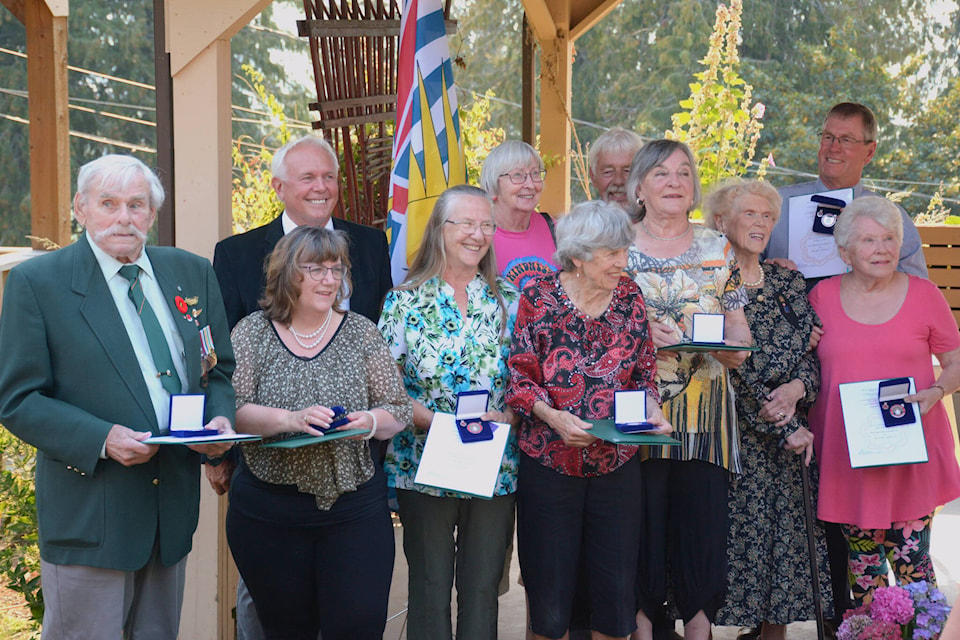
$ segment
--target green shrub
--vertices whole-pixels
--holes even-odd
[[[34,623],[38,628],[43,616],[43,600],[40,581],[40,559],[38,545],[38,532],[34,485],[35,450],[0,426],[0,575],[6,587],[22,595]]]

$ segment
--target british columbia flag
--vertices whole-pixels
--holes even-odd
[[[399,284],[405,278],[408,265],[419,246],[424,228],[437,197],[449,186],[465,183],[465,166],[463,158],[457,102],[441,0],[405,0],[401,16],[401,30],[398,60],[397,109],[390,188],[390,213],[388,217],[388,232],[394,283]]]

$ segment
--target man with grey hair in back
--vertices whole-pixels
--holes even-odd
[[[865,105],[851,102],[835,104],[828,112],[818,134],[819,144],[817,156],[818,180],[778,188],[783,201],[780,219],[772,232],[765,258],[788,258],[790,239],[790,198],[805,196],[841,189],[852,189],[853,198],[878,194],[866,188],[862,181],[863,170],[872,160],[877,149],[878,131],[877,119],[871,109]],[[898,271],[926,278],[928,274],[919,233],[908,213],[898,205],[902,217],[904,234],[899,257]],[[819,280],[809,279],[808,290]]]
[[[600,199],[617,204],[626,210],[628,202],[626,186],[632,160],[636,153],[642,146],[643,142],[638,134],[615,126],[602,134],[589,146],[588,157],[590,180]]]

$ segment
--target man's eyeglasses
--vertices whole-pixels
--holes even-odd
[[[497,227],[495,223],[489,222],[477,223],[473,221],[461,221],[447,220],[444,222],[451,224],[456,225],[460,228],[461,232],[468,236],[474,234],[479,227],[483,235],[488,236],[494,236]]]
[[[528,173],[519,171],[508,173],[500,174],[499,177],[508,177],[513,184],[520,185],[524,184],[529,176],[531,182],[538,183],[543,183],[546,174],[546,170],[540,170],[538,171],[532,171]]]
[[[349,270],[345,265],[337,265],[330,267],[325,266],[303,265],[299,267],[306,272],[314,281],[322,281],[328,274],[332,275],[333,279],[338,281],[342,280]]]
[[[843,148],[849,149],[859,144],[867,144],[873,141],[856,139],[848,136],[844,136],[838,137],[825,132],[822,132],[818,134],[820,145],[830,147],[834,142],[838,142]]]

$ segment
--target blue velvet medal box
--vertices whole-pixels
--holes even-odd
[[[647,394],[645,390],[615,391],[615,405],[614,409],[616,430],[624,434],[630,434],[653,430],[655,426],[647,421],[646,402]]]
[[[215,429],[204,429],[204,414],[206,397],[202,394],[171,394],[169,405],[169,436],[188,438],[186,437],[216,436],[219,432]]]
[[[481,416],[487,411],[490,395],[489,391],[483,390],[460,392],[457,396],[457,404],[455,414],[456,422],[461,442],[465,444],[475,442],[488,441],[494,439],[493,426],[489,421],[481,420]]]
[[[912,404],[905,401],[904,397],[910,393],[910,378],[896,378],[880,381],[878,385],[878,400],[885,427],[893,427],[908,424],[915,423],[915,414]]]

